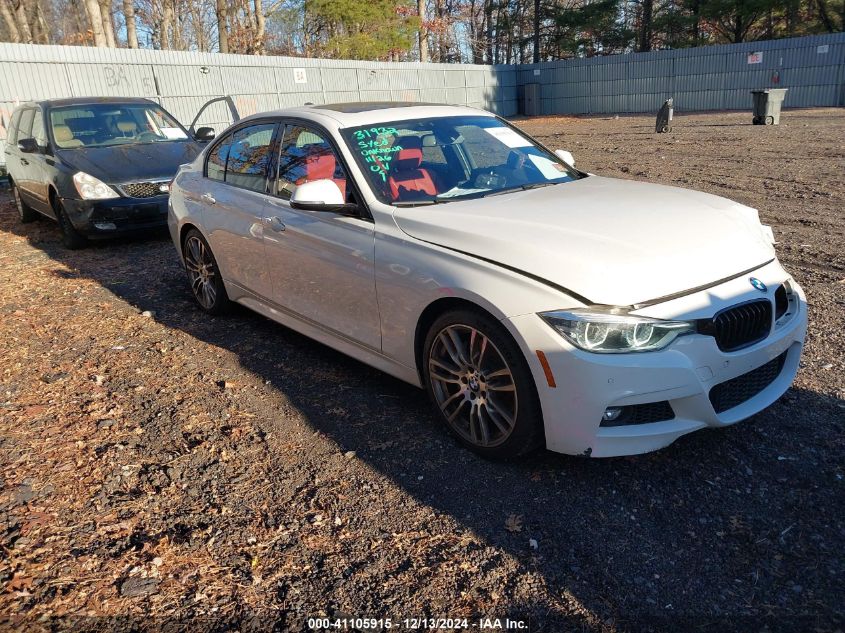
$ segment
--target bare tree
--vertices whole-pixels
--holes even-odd
[[[135,13],[134,0],[123,0],[123,10],[126,27],[127,39],[127,44],[129,48],[135,49],[139,48],[137,33]]]
[[[23,0],[12,0],[15,15],[20,38],[20,42],[30,44],[34,42],[26,10],[26,6]]]
[[[173,26],[174,14],[172,1],[168,0],[164,0],[160,23],[160,43],[161,49],[169,49],[174,48],[174,43],[171,37],[171,30]]]
[[[112,19],[112,0],[98,0],[100,8],[103,30],[105,37],[107,46],[110,48],[116,48],[116,40],[114,27]]]
[[[0,13],[7,28],[11,42],[16,43],[21,41],[20,31],[19,30],[11,7],[8,0],[0,0]]]
[[[265,14],[263,9],[261,0],[254,0],[254,10],[255,32],[254,43],[255,41],[254,54],[263,55],[265,51]]]
[[[226,0],[216,0],[218,33],[219,53],[229,53],[228,23],[228,9]]]
[[[418,0],[418,13],[420,21],[420,25],[418,34],[419,54],[419,58],[420,62],[428,62],[429,60],[427,39],[428,35],[426,24],[426,0]]]
[[[84,0],[86,12],[87,12],[95,46],[100,47],[107,47],[108,43],[103,28],[103,18],[98,0]]]

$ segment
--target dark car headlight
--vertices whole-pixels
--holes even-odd
[[[80,196],[84,200],[94,200],[111,199],[120,197],[116,191],[100,180],[84,172],[79,171],[73,175],[73,181],[76,189]]]

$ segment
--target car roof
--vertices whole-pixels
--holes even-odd
[[[23,106],[29,106],[36,105],[50,107],[57,107],[79,105],[110,104],[127,104],[138,103],[159,105],[149,99],[137,97],[74,97],[72,98],[50,99],[32,101],[20,104]]]
[[[316,120],[332,119],[337,127],[342,128],[406,120],[452,116],[496,116],[489,112],[474,107],[414,102],[351,102],[323,105],[306,105],[259,113],[243,119],[271,117],[292,117]]]

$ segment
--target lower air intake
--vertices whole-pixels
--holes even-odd
[[[721,413],[737,406],[749,400],[761,392],[774,382],[781,372],[785,363],[787,353],[785,352],[779,356],[758,368],[732,379],[714,386],[709,393],[709,399],[716,413]]]

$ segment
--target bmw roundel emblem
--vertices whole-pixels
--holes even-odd
[[[755,277],[751,277],[749,280],[752,286],[756,289],[760,291],[765,293],[767,290],[767,286],[762,281]]]

